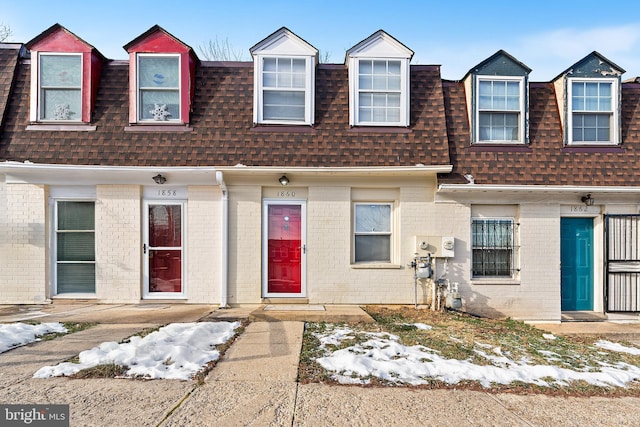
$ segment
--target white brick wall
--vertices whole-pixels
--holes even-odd
[[[0,291],[2,303],[11,304],[43,303],[49,296],[47,278],[47,259],[46,234],[48,229],[45,219],[46,215],[46,193],[44,187],[40,186],[24,184],[10,184],[0,183],[0,237],[0,260]]]
[[[236,185],[228,187],[229,195],[229,276],[228,299],[229,304],[254,304],[261,303],[261,187],[257,185]]]
[[[189,302],[202,303],[220,303],[221,255],[221,192],[218,186],[194,186],[188,188],[189,198],[187,205],[187,219],[186,258],[187,262],[186,269],[186,290]]]
[[[142,279],[141,194],[141,187],[136,185],[97,185],[96,190],[97,197],[95,213],[96,219],[96,294],[101,303],[135,303],[141,300]]]

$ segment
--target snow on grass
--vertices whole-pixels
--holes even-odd
[[[234,336],[234,330],[241,326],[240,322],[203,322],[199,323],[178,323],[170,324],[144,337],[136,336],[132,337],[126,343],[106,342],[79,354],[79,363],[66,362],[53,366],[46,366],[34,373],[34,378],[44,378],[73,375],[83,369],[91,368],[99,365],[114,364],[128,367],[125,377],[142,377],[152,379],[172,379],[189,380],[209,362],[217,360],[220,354],[215,346],[225,343]]]
[[[640,355],[640,349],[624,346],[618,343],[614,343],[609,341],[604,340],[600,340],[595,343],[596,346],[604,349],[616,352],[620,352],[635,355]]]
[[[13,348],[28,344],[32,342],[39,341],[41,336],[51,333],[68,333],[67,329],[60,323],[55,322],[51,323],[44,323],[35,325],[22,323],[0,324],[0,354]]]
[[[441,356],[439,352],[422,345],[407,346],[400,343],[398,336],[390,334],[375,334],[356,331],[342,327],[334,331],[330,327],[324,332],[314,334],[321,342],[320,350],[325,354],[315,360],[325,369],[333,373],[332,377],[338,382],[346,384],[366,384],[374,377],[396,384],[422,385],[436,380],[451,384],[455,384],[465,381],[475,381],[488,389],[493,384],[508,384],[519,382],[534,384],[539,386],[564,385],[576,381],[583,381],[594,386],[605,387],[624,387],[631,382],[640,380],[640,367],[624,363],[613,364],[602,362],[577,370],[570,369],[549,364],[531,364],[526,359],[514,360],[499,347],[476,343],[475,354],[488,363],[484,364],[473,363],[469,360],[448,359]],[[337,350],[335,348],[347,340],[353,340],[354,344]],[[622,350],[617,346],[607,345],[608,349]],[[640,350],[623,347],[627,350]],[[553,359],[558,356],[550,353]]]

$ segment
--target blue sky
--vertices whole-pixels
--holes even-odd
[[[95,47],[108,58],[125,60],[126,54],[122,47],[156,23],[195,49],[211,40],[228,40],[233,47],[243,51],[249,60],[248,49],[284,25],[320,50],[330,55],[329,62],[343,63],[345,51],[379,29],[383,29],[415,52],[412,64],[437,64],[442,66],[442,77],[448,79],[461,79],[468,70],[500,49],[505,50],[532,69],[532,81],[548,81],[589,53],[595,50],[627,71],[623,79],[640,76],[640,16],[636,3],[629,0],[604,3],[591,0],[558,2],[491,1],[385,1],[325,0],[312,2],[303,0],[246,1],[242,0],[155,1],[117,0],[103,1],[0,0],[0,23],[10,26],[14,35],[7,41],[27,42],[55,23],[61,24]]]

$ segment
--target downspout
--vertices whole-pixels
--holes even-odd
[[[220,308],[229,308],[228,301],[228,250],[229,246],[228,241],[228,191],[223,178],[223,173],[219,171],[216,171],[216,177],[217,185],[219,185],[222,193],[221,208],[221,273],[220,278],[221,282],[220,287]]]

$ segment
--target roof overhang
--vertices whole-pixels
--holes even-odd
[[[153,177],[159,174],[165,176],[167,185],[216,185],[216,168],[212,167],[154,167],[106,166],[60,165],[11,162],[1,162],[0,167],[0,174],[5,174],[5,182],[10,183],[44,184],[49,185],[83,185],[116,184],[155,185]]]
[[[640,186],[588,186],[514,185],[456,184],[440,184],[436,193],[436,201],[442,202],[451,201],[466,203],[500,204],[505,203],[550,203],[571,204],[582,203],[580,199],[590,193],[596,204],[609,203],[640,203]]]

